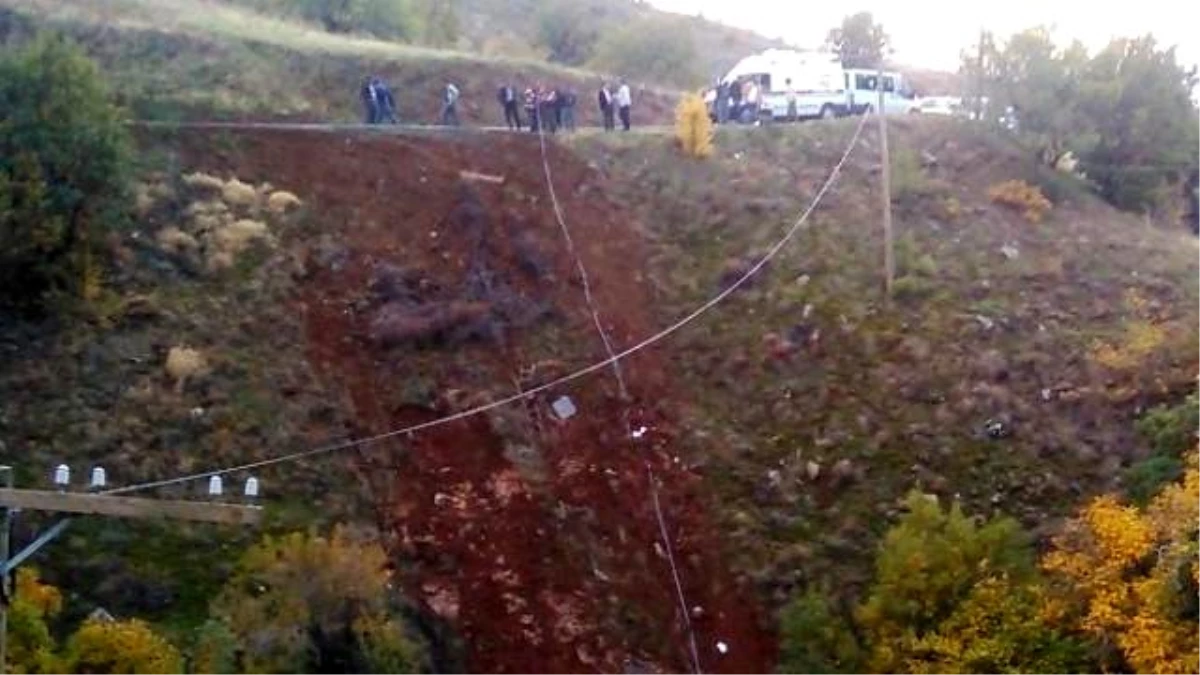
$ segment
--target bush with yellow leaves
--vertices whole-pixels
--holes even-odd
[[[1039,188],[1020,180],[1010,180],[992,186],[988,192],[989,199],[993,202],[1022,212],[1026,220],[1032,223],[1040,223],[1045,214],[1051,210],[1054,205],[1046,197]]]
[[[169,350],[164,367],[167,373],[175,382],[176,392],[182,392],[187,380],[208,373],[209,369],[206,357],[198,350],[184,346],[175,346]]]
[[[152,630],[146,622],[136,619],[117,621],[88,619],[68,641],[64,664],[66,672],[105,673],[167,673],[182,672],[183,661],[179,652],[172,644]]]
[[[676,137],[684,154],[694,158],[705,158],[712,154],[713,148],[713,125],[703,98],[697,94],[691,93],[683,96],[676,108]]]
[[[1168,332],[1153,311],[1149,302],[1135,289],[1128,289],[1124,295],[1124,303],[1127,313],[1121,335],[1111,341],[1097,341],[1092,345],[1091,356],[1093,361],[1111,370],[1118,371],[1131,371],[1139,368],[1167,342]]]
[[[399,614],[385,550],[376,542],[357,536],[345,528],[336,528],[329,536],[295,533],[280,537],[268,537],[245,553],[234,576],[213,605],[213,617],[242,652],[248,672],[310,672],[336,657],[362,664],[363,672],[415,672],[423,658]],[[209,663],[219,663],[221,659],[208,656]]]
[[[1057,593],[1047,607],[1048,619],[1091,636],[1107,648],[1112,663],[1103,664],[1108,672],[1128,667],[1139,673],[1195,673],[1200,671],[1200,643],[1196,621],[1198,588],[1197,537],[1200,526],[1200,477],[1196,453],[1191,453],[1183,480],[1164,488],[1145,509],[1123,504],[1114,496],[1102,496],[1091,502],[1054,542],[1054,547],[1042,563],[1055,580]]]

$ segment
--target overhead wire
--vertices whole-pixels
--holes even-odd
[[[811,201],[782,236],[749,268],[725,288],[674,322],[636,343],[598,361],[536,386],[517,393],[430,420],[368,436],[342,441],[300,451],[231,466],[111,489],[106,494],[124,494],[171,486],[228,474],[245,472],[363,446],[445,425],[528,399],[553,389],[588,376],[655,344],[684,328],[724,301],[758,274],[807,223],[808,219],[836,181],[856,145],[869,116],[863,115],[860,119],[843,153]]]
[[[642,444],[637,443],[629,413],[630,397],[620,360],[616,359],[612,341],[602,321],[592,290],[586,267],[576,247],[562,210],[555,187],[545,139],[545,122],[539,117],[537,123],[540,153],[548,192],[550,197],[554,215],[580,278],[585,302],[612,368],[622,406],[622,419],[625,440],[640,449],[646,473],[660,542],[666,555],[680,614],[680,620],[687,638],[693,672],[700,673],[702,669],[695,635],[688,611],[689,604],[684,592],[680,573],[675,560],[674,545],[668,529],[661,505],[656,476]]]

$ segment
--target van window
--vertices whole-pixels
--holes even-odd
[[[888,76],[884,76],[883,81],[883,88],[885,92],[891,93],[895,91],[895,78]]]
[[[872,91],[876,89],[876,83],[877,77],[873,75],[861,74],[856,74],[855,89]]]

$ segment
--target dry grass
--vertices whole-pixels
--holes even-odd
[[[164,366],[167,373],[174,381],[177,392],[181,392],[188,379],[204,375],[210,371],[206,357],[200,351],[186,346],[175,346],[170,349]]]
[[[588,75],[585,71],[555,66],[534,59],[495,57],[483,58],[472,54],[402,44],[360,35],[332,34],[304,22],[273,18],[248,9],[209,0],[0,0],[0,6],[7,6],[55,20],[104,25],[115,28],[152,29],[201,37],[215,36],[281,47],[307,53],[338,55],[397,61],[500,61],[551,72],[572,73],[578,76]]]
[[[258,200],[258,193],[254,186],[243,182],[234,177],[222,186],[222,198],[226,204],[237,207],[250,208],[255,206]]]
[[[267,206],[269,211],[274,214],[281,214],[285,213],[291,209],[301,205],[301,200],[291,192],[280,190],[270,194],[267,201]]]

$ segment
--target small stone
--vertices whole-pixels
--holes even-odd
[[[806,463],[806,474],[810,480],[816,480],[820,474],[820,465],[814,461],[810,461]]]
[[[1019,249],[1010,244],[1006,244],[1001,247],[1000,252],[1009,260],[1016,260],[1019,256]]]

